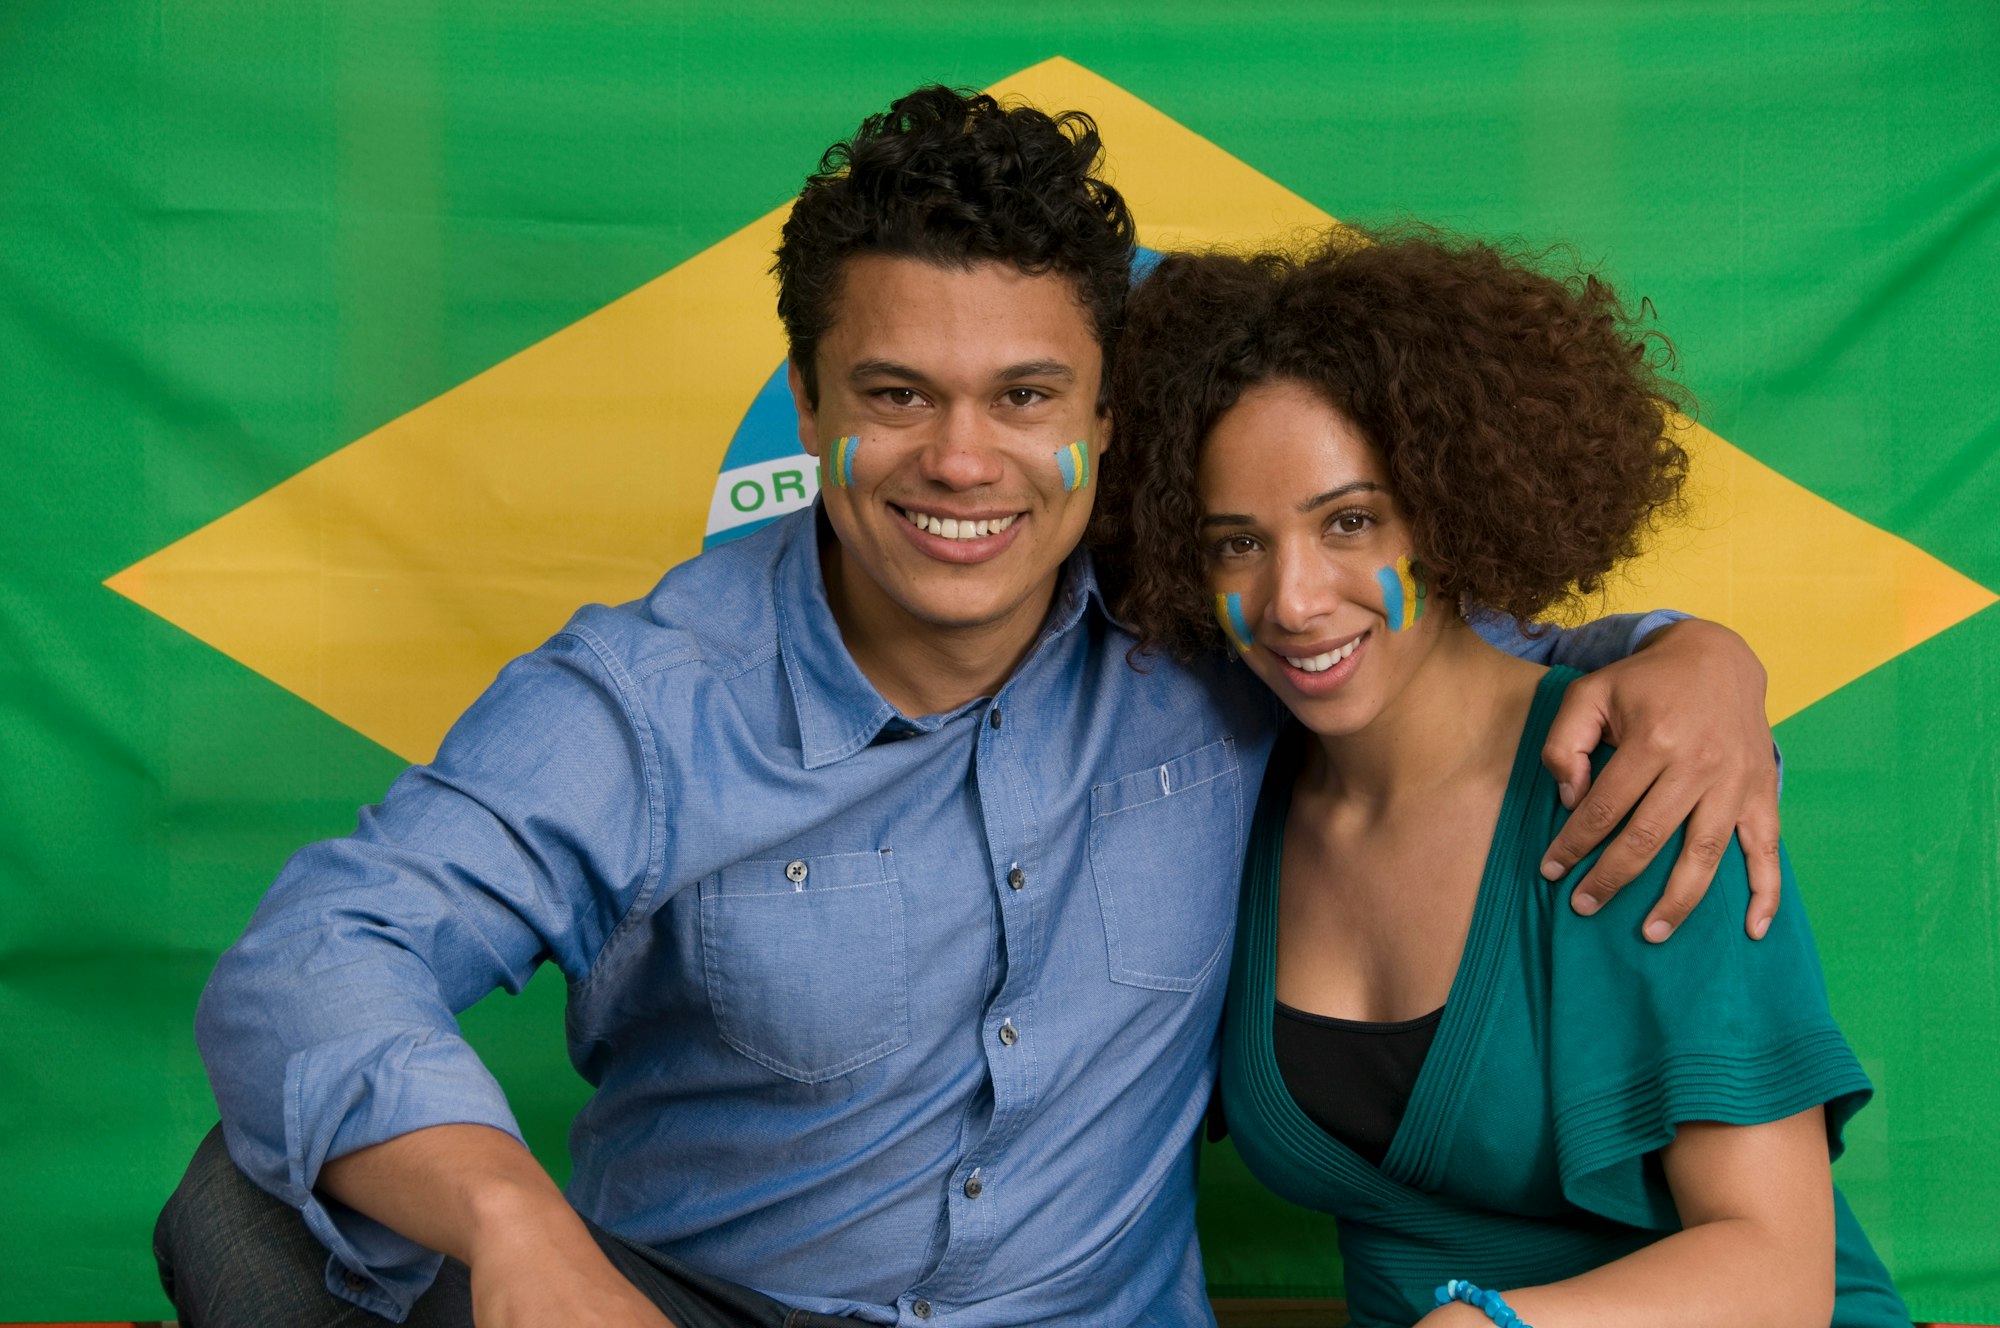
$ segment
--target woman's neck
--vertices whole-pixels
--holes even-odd
[[[1434,793],[1466,779],[1506,778],[1516,752],[1529,701],[1543,670],[1488,645],[1469,628],[1455,621],[1442,626],[1442,637],[1401,690],[1364,729],[1346,734],[1322,737],[1301,778],[1337,800],[1364,823],[1389,817],[1408,804],[1427,804]]]

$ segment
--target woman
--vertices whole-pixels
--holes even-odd
[[[1426,1324],[1908,1324],[1907,1314],[1828,1175],[1845,1124],[1871,1089],[1831,1018],[1802,908],[1789,898],[1761,943],[1741,934],[1747,874],[1735,843],[1687,928],[1710,933],[1655,947],[1638,935],[1648,890],[1627,890],[1594,919],[1575,916],[1565,902],[1587,861],[1562,882],[1544,881],[1535,856],[1566,815],[1538,751],[1570,672],[1527,664],[1486,645],[1462,618],[1469,605],[1535,619],[1590,595],[1678,498],[1687,458],[1662,428],[1674,394],[1611,290],[1592,277],[1560,282],[1493,248],[1418,232],[1370,237],[1338,232],[1308,257],[1170,256],[1134,294],[1114,389],[1122,458],[1106,517],[1132,554],[1124,611],[1149,643],[1189,654],[1225,643],[1297,720],[1271,764],[1251,841],[1224,1052],[1223,1099],[1238,1150],[1263,1181],[1293,1201],[1337,1213],[1355,1324]]]

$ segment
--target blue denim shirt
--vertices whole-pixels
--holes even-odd
[[[460,1037],[454,1016],[497,986],[517,991],[544,960],[567,978],[569,1056],[596,1090],[571,1130],[573,1204],[609,1229],[800,1307],[885,1324],[1209,1324],[1194,1223],[1194,1141],[1212,1080],[1248,814],[1281,711],[1244,671],[1219,660],[1184,669],[1157,657],[1135,672],[1082,553],[1071,558],[1036,646],[999,691],[946,713],[907,719],[886,703],[847,655],[823,591],[813,511],[676,567],[643,602],[585,609],[551,642],[511,664],[452,729],[434,762],[405,772],[348,838],[310,846],[293,857],[204,992],[197,1028],[235,1159],[260,1185],[295,1206],[331,1252],[327,1284],[338,1295],[399,1320],[435,1274],[437,1256],[313,1191],[325,1161],[427,1125],[474,1122],[519,1134],[499,1087]],[[1509,649],[1586,666],[1627,653],[1651,617],[1529,640],[1482,622]]]

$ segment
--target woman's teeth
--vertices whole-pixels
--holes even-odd
[[[1335,650],[1311,657],[1304,658],[1288,656],[1280,656],[1294,668],[1307,673],[1315,673],[1325,671],[1350,656],[1358,646],[1363,638],[1357,637]]]
[[[1013,524],[1018,514],[996,519],[972,521],[938,517],[905,509],[899,509],[908,520],[919,529],[946,539],[971,540],[1003,532]]]

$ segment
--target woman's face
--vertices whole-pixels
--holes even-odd
[[[1413,568],[1410,530],[1390,493],[1380,459],[1351,422],[1314,391],[1292,381],[1255,386],[1218,420],[1207,440],[1196,480],[1204,510],[1201,533],[1218,619],[1244,660],[1310,730],[1330,736],[1362,730],[1391,703],[1436,644],[1444,614],[1429,613]]]

